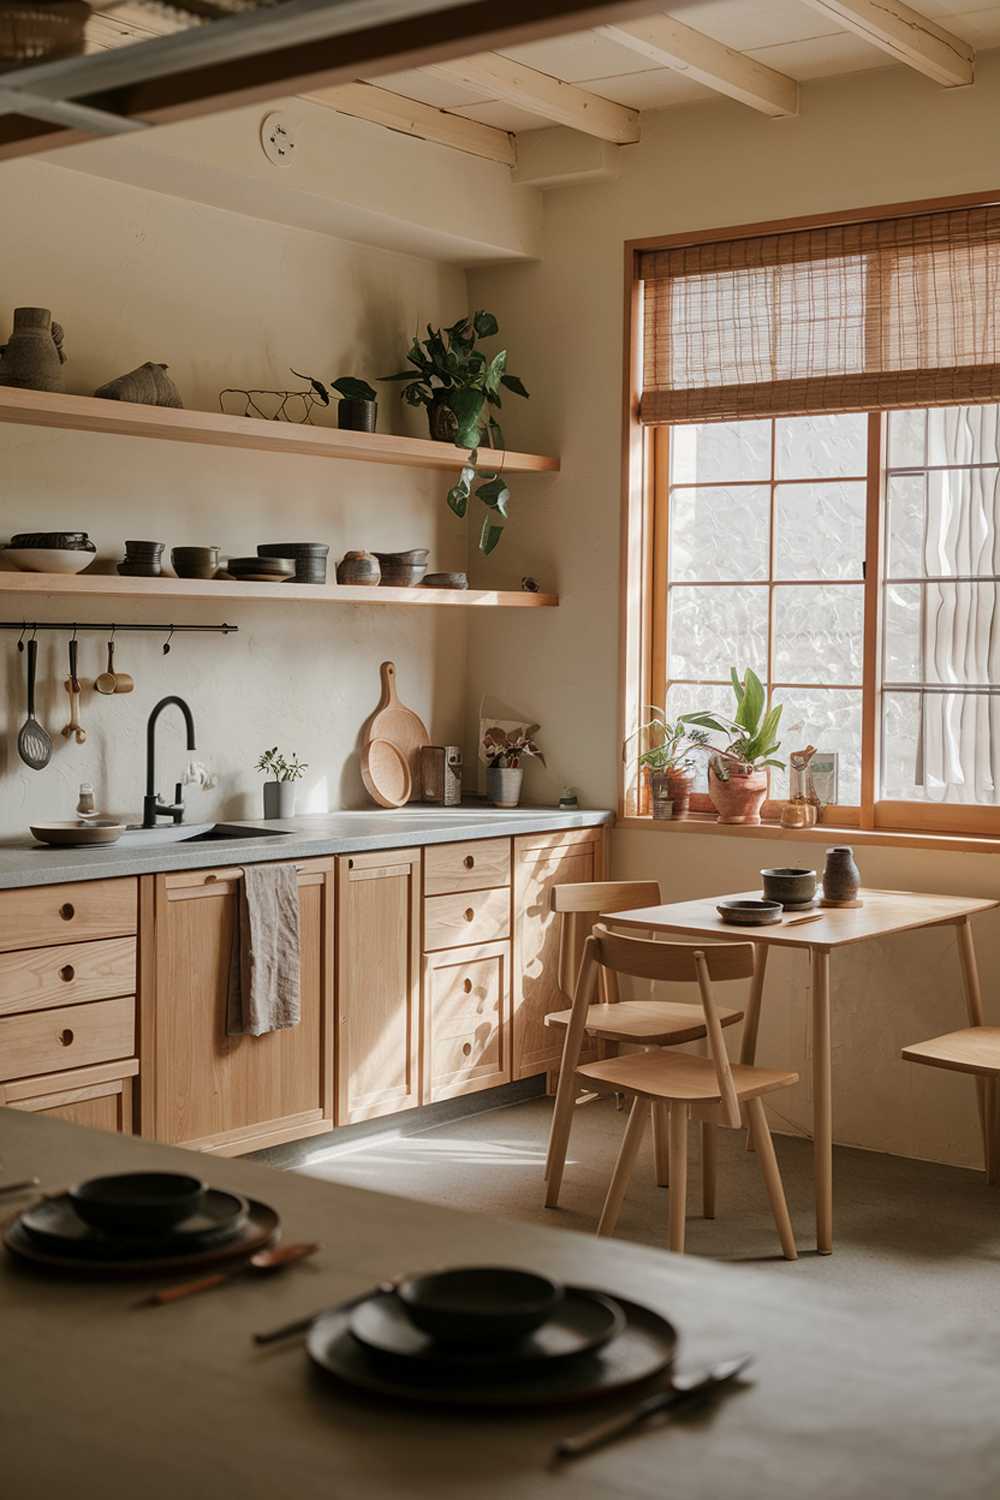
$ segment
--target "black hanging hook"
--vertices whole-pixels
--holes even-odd
[[[172,624],[169,628],[169,633],[167,639],[162,648],[162,654],[165,656],[169,655],[171,650],[171,642],[173,635],[175,632],[175,628]]]

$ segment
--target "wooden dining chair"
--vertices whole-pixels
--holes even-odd
[[[1000,1185],[1000,1027],[980,1025],[962,1029],[902,1048],[901,1057],[906,1060],[948,1070],[965,1073],[976,1078],[985,1149],[985,1167],[988,1183],[992,1186]]]
[[[568,1047],[572,1007],[546,1014],[545,1026],[566,1028],[545,1172],[546,1181],[550,1183],[553,1155],[557,1142],[557,1127],[565,1126],[567,1141],[577,1088],[574,1076],[586,1036],[614,1050],[621,1043],[650,1047],[674,1046],[707,1039],[705,1020],[700,1005],[670,1001],[621,1001],[616,973],[610,969],[600,970],[601,1003],[589,1005],[583,1030],[572,1050]],[[661,894],[657,881],[569,883],[554,887],[551,896],[552,908],[559,920],[558,986],[569,999],[577,987],[577,958],[583,933],[589,933],[598,915],[612,919],[615,912],[661,905]],[[654,1149],[654,1169],[658,1186],[669,1185],[668,1110],[655,1102],[651,1106]],[[706,1217],[715,1217],[715,1144],[713,1126],[707,1122],[702,1129],[703,1176],[706,1181]],[[742,1020],[742,1010],[718,1008],[720,1025],[729,1026]],[[558,1188],[550,1185],[545,1199],[548,1207],[557,1206]]]
[[[669,1107],[669,1248],[682,1253],[685,1244],[688,1124],[689,1116],[734,1130],[749,1125],[785,1259],[798,1258],[781,1178],[762,1101],[765,1094],[796,1084],[798,1074],[729,1062],[713,983],[750,979],[755,969],[752,943],[719,944],[702,947],[616,935],[599,923],[585,944],[565,1045],[566,1058],[577,1056],[602,970],[648,980],[697,983],[710,1056],[696,1056],[663,1048],[629,1054],[564,1069],[566,1078],[603,1092],[621,1091],[634,1100],[597,1230],[602,1236],[613,1233],[648,1120],[650,1103]],[[566,1156],[571,1112],[565,1108],[553,1125],[553,1148],[548,1187],[553,1202],[558,1197]]]

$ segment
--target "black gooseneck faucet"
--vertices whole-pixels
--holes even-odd
[[[147,725],[146,793],[143,800],[143,829],[156,828],[159,816],[170,816],[177,825],[183,821],[184,807],[181,782],[176,784],[174,804],[163,804],[155,788],[155,760],[156,726],[161,712],[170,705],[176,705],[185,720],[187,736],[187,751],[192,752],[196,749],[194,720],[188,704],[178,695],[168,695],[160,700],[151,711]]]

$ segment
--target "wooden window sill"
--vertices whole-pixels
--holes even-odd
[[[823,824],[807,828],[786,828],[773,821],[766,821],[758,825],[723,825],[710,815],[696,813],[685,818],[655,820],[650,817],[618,816],[614,828],[685,834],[703,834],[761,839],[775,839],[812,844],[848,843],[852,845],[890,846],[911,849],[924,849],[942,852],[1000,853],[1000,838],[992,836],[869,829]]]

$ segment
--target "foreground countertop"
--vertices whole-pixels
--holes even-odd
[[[322,1248],[312,1260],[275,1278],[246,1279],[170,1307],[136,1308],[137,1283],[47,1278],[0,1255],[0,1321],[5,1349],[0,1374],[5,1492],[24,1500],[71,1496],[155,1500],[268,1500],[285,1493],[302,1500],[358,1495],[368,1500],[664,1500],[831,1500],[835,1495],[857,1500],[993,1500],[1000,1489],[1000,1448],[995,1433],[1000,1391],[994,1319],[963,1320],[944,1301],[915,1308],[849,1297],[807,1277],[807,1262],[736,1268],[556,1228],[541,1228],[322,1181],[247,1160],[226,1160],[89,1130],[37,1115],[0,1108],[0,1154],[7,1179],[38,1175],[46,1189],[104,1172],[150,1168],[195,1172],[213,1184],[262,1198],[279,1210],[288,1241],[318,1241]],[[360,1293],[377,1281],[430,1266],[500,1262],[645,1301],[678,1324],[682,1369],[747,1351],[756,1356],[748,1381],[717,1405],[619,1442],[558,1472],[549,1467],[551,1444],[636,1398],[605,1399],[598,1408],[477,1415],[363,1399],[311,1373],[300,1341],[256,1349],[250,1335]],[[541,1164],[533,1160],[523,1172],[525,1195],[540,1192]]]
[[[111,846],[83,848],[47,848],[28,837],[0,842],[0,890],[93,879],[143,875],[169,871],[312,857],[476,839],[596,827],[614,822],[610,811],[529,807],[507,810],[478,805],[451,808],[411,806],[398,810],[349,811],[279,820],[224,821],[228,827],[260,831],[260,835],[221,841],[134,846],[126,837]]]

